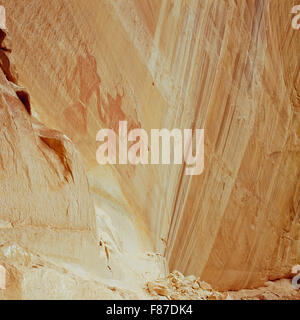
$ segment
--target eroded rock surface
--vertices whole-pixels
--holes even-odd
[[[49,129],[30,115],[30,107],[29,96],[26,90],[18,85],[17,78],[10,78],[12,66],[10,62],[5,67],[1,66],[0,71],[0,191],[0,265],[6,269],[6,289],[0,289],[0,299],[136,299],[146,296],[138,284],[129,286],[119,280],[126,278],[128,282],[138,283],[139,277],[130,268],[130,262],[138,269],[139,265],[126,256],[122,250],[117,254],[109,246],[109,241],[103,242],[103,226],[100,233],[96,228],[96,218],[94,204],[83,165],[79,154],[70,139],[65,135],[56,130]],[[158,269],[152,273],[154,277],[160,275],[157,261],[144,260],[144,265]],[[143,273],[148,271],[144,266],[139,274],[142,282],[153,277],[143,279]],[[24,92],[22,98],[17,92]],[[6,48],[4,53],[12,51]],[[105,283],[104,279],[113,279]],[[7,55],[4,60],[10,61]],[[120,248],[120,243],[114,241]],[[138,261],[143,261],[142,256]],[[118,237],[114,235],[110,239]]]
[[[185,277],[179,271],[175,271],[166,277],[147,283],[147,290],[151,298],[159,300],[237,300],[300,300],[300,291],[292,285],[290,279],[283,279],[275,281],[269,281],[264,284],[264,286],[254,289],[244,289],[236,291],[220,292],[216,291],[207,283],[194,276]]]
[[[2,113],[1,158],[5,209],[0,214],[0,219],[24,229],[22,236],[13,229],[9,231],[17,239],[55,255],[83,259],[83,255],[76,249],[86,245],[86,237],[92,237],[96,218],[97,241],[104,238],[101,248],[105,276],[124,278],[124,274],[119,268],[119,255],[126,251],[127,257],[137,257],[137,250],[147,250],[166,258],[170,271],[179,270],[186,275],[194,275],[209,283],[217,290],[234,290],[263,286],[266,281],[289,277],[292,266],[300,263],[300,164],[299,32],[291,28],[291,9],[295,2],[291,0],[203,1],[164,1],[156,0],[130,1],[54,0],[48,3],[42,0],[19,0],[17,6],[14,1],[3,0],[7,13],[7,24],[13,40],[15,61],[20,77],[20,85],[29,89],[32,114],[49,127],[58,129],[72,139],[82,156],[97,208],[95,217],[82,167],[70,142],[62,135],[34,124],[8,81],[14,81],[14,71],[7,72],[7,58],[0,59],[5,75],[1,73]],[[127,120],[131,128],[205,128],[205,169],[201,176],[184,176],[182,166],[99,166],[96,161],[96,134],[100,128],[116,128],[118,120]],[[66,237],[79,244],[71,248],[63,245]],[[148,261],[144,254],[137,271],[146,268]],[[57,229],[62,229],[57,238],[51,235]],[[156,277],[162,269],[158,268],[151,276]],[[34,241],[39,233],[43,243]]]
[[[212,288],[209,284],[193,276],[184,277],[184,275],[178,271],[174,271],[165,278],[159,279],[155,281],[147,283],[147,289],[149,293],[153,298],[157,299],[182,300],[222,300],[226,299],[227,295],[223,293],[218,292]]]

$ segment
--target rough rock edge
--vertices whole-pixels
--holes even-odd
[[[291,284],[290,279],[282,279],[275,281],[270,281],[266,282],[264,287],[260,287],[255,289],[244,289],[237,291],[219,292],[215,290],[207,283],[192,275],[186,277],[178,271],[171,272],[168,277],[147,283],[147,287],[146,290],[153,299],[162,300],[300,300],[300,290],[295,289]]]
[[[7,30],[0,29],[0,67],[4,73],[11,86],[29,114],[31,115],[30,97],[27,91],[24,87],[18,85],[18,74],[12,60],[11,53],[12,52],[10,39],[8,36]]]

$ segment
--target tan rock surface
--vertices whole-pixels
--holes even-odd
[[[202,281],[194,276],[183,277],[185,276],[177,271],[172,272],[165,278],[159,279],[155,281],[147,283],[147,289],[150,295],[156,299],[161,299],[165,298],[169,300],[225,300],[227,297],[227,295],[213,290],[211,286],[207,283]]]
[[[106,299],[110,300],[119,299],[137,299],[137,295],[131,291],[106,285],[101,282],[83,275],[79,275],[71,271],[70,267],[62,267],[48,260],[46,257],[35,254],[15,244],[6,244],[0,247],[0,263],[7,269],[6,290],[0,290],[0,299],[35,299],[39,300],[52,299]]]
[[[0,158],[0,179],[0,265],[6,269],[7,275],[6,290],[0,290],[0,299],[125,299],[141,298],[146,297],[140,284],[162,275],[159,265],[163,268],[163,259],[150,257],[145,254],[132,259],[127,250],[114,251],[110,244],[121,247],[117,234],[111,236],[105,241],[101,240],[104,230],[111,233],[112,226],[102,221],[101,235],[97,226],[94,204],[82,162],[78,152],[69,138],[60,132],[48,128],[30,116],[29,99],[24,101],[18,95],[20,86],[8,80],[18,81],[9,77],[11,71],[9,66],[0,70],[0,119],[1,123],[0,140],[1,151]]]
[[[89,196],[81,196],[88,193],[80,165],[70,156],[62,156],[59,150],[74,153],[66,140],[52,131],[37,139],[43,130],[37,126],[33,134],[28,116],[18,116],[22,107],[3,77],[1,84],[7,91],[9,102],[2,98],[3,119],[9,120],[8,110],[13,110],[22,134],[12,132],[13,146],[20,146],[18,153],[7,151],[7,166],[4,173],[7,193],[3,200],[8,211],[0,213],[0,219],[13,223],[29,225],[21,240],[34,246],[35,232],[41,232],[45,242],[37,246],[48,254],[83,259],[80,250],[94,230],[103,241],[103,259],[107,258],[107,244],[114,251],[109,266],[118,279],[125,278],[117,264],[124,252],[138,263],[136,273],[156,271],[150,276],[154,277],[165,270],[162,261],[153,262],[156,268],[145,271],[148,261],[144,251],[153,251],[166,257],[171,271],[176,269],[187,275],[193,274],[220,290],[232,290],[262,286],[266,281],[290,276],[291,267],[300,263],[300,121],[299,32],[291,28],[291,9],[294,4],[293,0],[205,1],[164,1],[54,0],[48,3],[42,0],[20,1],[3,0],[7,13],[7,22],[14,45],[14,54],[21,84],[30,91],[32,113],[42,122],[67,134],[77,146],[82,156],[97,207],[95,218]],[[205,170],[200,177],[183,176],[184,166],[99,166],[96,161],[96,132],[102,128],[116,128],[118,121],[128,119],[131,128],[205,128]],[[68,228],[60,233],[59,245],[48,245],[52,230],[45,232],[41,224],[63,229],[67,222]],[[45,193],[45,185],[40,183],[42,177],[49,180],[50,195],[34,198],[34,192]],[[62,245],[67,233],[77,244],[72,248]],[[11,197],[22,192],[15,211]],[[1,144],[9,151],[9,142],[3,134]],[[75,184],[67,168],[75,164],[74,176]],[[33,165],[26,157],[42,160]],[[20,165],[8,160],[22,158]],[[18,171],[22,180],[11,173]],[[35,208],[29,210],[29,203],[34,203]],[[74,235],[79,227],[81,236]],[[13,230],[14,238],[21,237]],[[139,251],[143,259],[136,258]],[[41,216],[42,208],[48,208]],[[30,191],[30,180],[34,182]]]
[[[220,292],[216,291],[207,283],[202,281],[194,276],[184,277],[179,271],[175,271],[166,277],[147,283],[147,290],[151,298],[158,300],[300,300],[300,294],[299,290],[293,287],[289,279],[283,279],[275,281],[268,281],[261,287],[253,289],[244,289],[236,291]]]
[[[24,105],[15,92],[16,85],[8,81],[10,70],[0,71],[1,100],[1,133],[0,137],[1,151],[1,206],[0,219],[14,227],[1,229],[1,242],[11,236],[15,236],[15,229],[29,226],[19,240],[28,246],[34,247],[36,244],[34,240],[37,234],[42,232],[45,239],[52,233],[55,234],[57,230],[71,232],[79,232],[92,240],[93,236],[96,232],[95,227],[96,223],[92,199],[88,189],[88,182],[78,153],[69,139],[57,131],[49,129],[30,117]],[[67,254],[62,246],[58,246],[59,240],[53,237],[51,245],[47,245],[45,241],[45,249],[57,256],[61,254],[66,255],[71,259],[80,259],[80,253],[71,250]]]

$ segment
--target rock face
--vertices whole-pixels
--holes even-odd
[[[45,251],[46,255],[63,256],[71,259],[84,259],[81,250],[92,237],[100,234],[102,250],[118,253],[126,251],[132,258],[140,250],[154,250],[159,257],[165,257],[170,270],[178,270],[187,275],[195,275],[219,290],[233,290],[261,286],[266,281],[290,276],[291,267],[300,262],[300,89],[299,32],[291,28],[293,0],[202,1],[140,0],[128,1],[54,0],[47,4],[42,0],[19,0],[17,5],[11,1],[3,0],[7,13],[7,23],[14,45],[14,57],[21,85],[29,89],[31,108],[24,90],[16,89],[8,81],[14,82],[13,70],[8,75],[2,59],[1,90],[1,149],[2,179],[0,200],[3,204],[0,218],[16,227],[3,231],[1,241],[10,232],[27,247]],[[205,128],[205,169],[201,176],[185,176],[183,165],[129,166],[99,166],[96,161],[96,133],[102,128],[113,128],[116,132],[119,120],[127,120],[129,128],[195,128]],[[71,143],[61,134],[30,120],[29,110],[43,123],[64,133],[73,140],[82,156],[96,206],[95,216],[85,176],[77,154]],[[117,257],[106,254],[111,259],[109,268],[121,278]],[[144,256],[140,268],[148,264],[148,256]],[[24,228],[24,233],[16,232],[16,228]],[[77,246],[68,247],[73,240]],[[59,229],[59,237],[52,236]]]
[[[180,272],[176,271],[171,273],[164,279],[159,279],[155,281],[147,283],[147,288],[149,293],[157,299],[162,299],[166,298],[172,300],[225,300],[227,297],[227,295],[214,291],[210,285],[193,276],[184,277]]]
[[[129,290],[126,286],[126,281],[123,281],[121,287],[118,281],[127,278],[127,283],[140,281],[138,277],[150,280],[164,274],[159,267],[161,258],[144,255],[136,258],[138,262],[126,255],[128,250],[122,250],[117,233],[106,239],[105,232],[112,232],[112,228],[107,221],[102,220],[101,239],[97,225],[94,203],[80,155],[69,138],[57,130],[49,129],[31,115],[30,97],[27,91],[18,84],[18,76],[10,56],[11,48],[7,46],[7,34],[5,30],[0,30],[1,37],[0,50],[0,119],[1,123],[0,140],[1,151],[0,156],[1,173],[0,198],[1,209],[0,216],[0,265],[6,272],[5,290],[0,290],[0,299],[131,299],[142,298],[146,296],[138,284],[132,283]],[[108,286],[102,279],[111,279]],[[113,243],[117,248],[110,247],[113,238]],[[135,266],[132,271],[130,263]],[[146,278],[143,273],[150,274]],[[138,269],[140,276],[136,275]]]
[[[0,298],[32,298],[39,292],[28,294],[29,286],[22,283],[26,281],[32,281],[31,286],[43,280],[43,269],[45,262],[35,265],[32,252],[40,253],[35,260],[41,260],[40,254],[69,262],[85,262],[87,253],[91,255],[91,259],[85,265],[91,268],[95,268],[96,236],[96,222],[94,208],[83,166],[78,153],[69,139],[64,135],[55,130],[51,130],[32,118],[29,113],[28,94],[16,84],[17,76],[13,71],[9,57],[10,48],[5,47],[6,33],[1,31],[2,38],[1,51],[0,92],[1,99],[0,110],[1,131],[0,136],[1,154],[0,159],[1,169],[0,202],[1,206],[0,219],[0,262],[7,270],[7,291],[0,290]],[[37,272],[30,278],[30,273],[36,268],[41,268],[39,276]],[[48,287],[48,297],[55,297],[55,293],[49,293],[52,289]]]

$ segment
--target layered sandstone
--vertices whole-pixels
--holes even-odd
[[[142,292],[141,286],[127,284],[133,281],[142,283],[161,275],[158,260],[141,253],[138,264],[126,254],[127,250],[122,250],[122,257],[104,241],[104,230],[111,233],[110,224],[105,229],[103,220],[101,236],[97,227],[94,204],[80,155],[69,138],[58,131],[48,128],[31,116],[30,97],[26,90],[18,85],[18,77],[10,56],[11,48],[7,46],[7,35],[5,30],[0,30],[1,37],[0,60],[0,119],[1,123],[0,140],[1,151],[0,158],[1,171],[0,198],[0,265],[6,269],[6,290],[0,290],[0,299],[122,299],[143,298],[146,294]],[[118,241],[118,235],[113,235],[115,246],[123,246]],[[107,283],[102,279],[113,279]],[[144,273],[151,274],[143,278]]]
[[[5,210],[0,213],[0,218],[25,230],[21,238],[25,246],[35,246],[38,235],[39,250],[45,250],[46,254],[76,259],[80,264],[84,258],[80,251],[94,234],[103,255],[100,265],[102,277],[122,279],[127,278],[119,267],[121,256],[132,257],[138,273],[146,268],[155,269],[153,278],[168,271],[162,260],[165,256],[170,271],[177,269],[187,275],[195,275],[220,290],[232,290],[261,286],[266,281],[290,276],[291,267],[300,262],[300,121],[299,32],[291,28],[291,9],[294,4],[292,0],[203,1],[141,0],[128,1],[54,0],[48,3],[42,0],[18,1],[3,0],[7,13],[7,23],[14,45],[14,55],[21,85],[30,90],[32,113],[43,123],[64,133],[75,143],[83,159],[96,206],[95,216],[82,166],[70,142],[63,135],[33,123],[13,88],[2,75],[4,114],[3,119],[9,119],[9,109],[16,114],[16,127],[9,125],[10,134],[3,135],[3,147],[6,152],[4,176]],[[99,166],[96,161],[96,133],[103,127],[117,130],[118,120],[127,120],[130,128],[205,128],[205,168],[202,176],[184,176],[184,166],[175,165],[165,166]],[[61,228],[58,239],[50,234]],[[10,232],[18,239],[20,234],[13,228]],[[150,258],[146,251],[155,251],[154,258]],[[68,246],[74,240],[77,246]],[[90,254],[91,260],[98,254]]]

